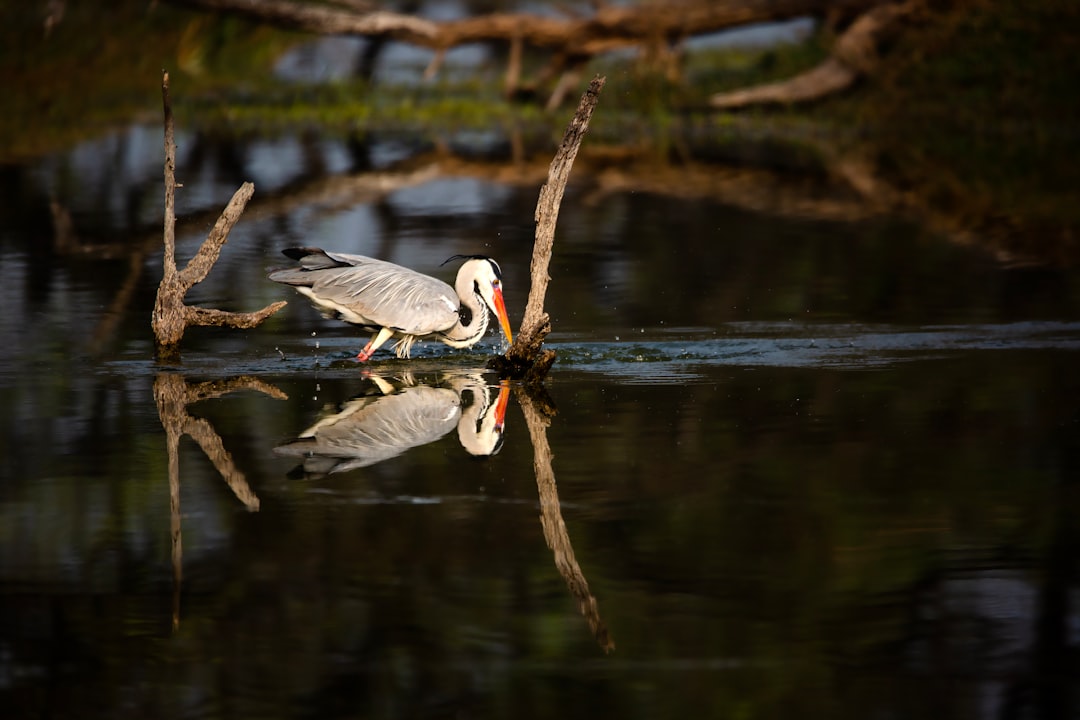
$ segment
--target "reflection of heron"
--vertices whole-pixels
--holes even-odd
[[[470,347],[480,340],[489,325],[488,309],[495,313],[507,340],[513,340],[501,289],[501,270],[494,260],[481,256],[454,256],[465,260],[458,272],[454,289],[440,280],[391,263],[362,256],[329,252],[316,248],[288,248],[283,253],[300,263],[300,267],[274,271],[267,277],[274,281],[293,286],[329,317],[334,317],[376,334],[364,347],[356,359],[367,361],[380,346],[393,337],[399,338],[395,347],[398,358],[407,358],[414,342],[419,339],[435,339],[456,348]]]
[[[310,475],[322,475],[366,467],[394,457],[408,450],[437,440],[457,427],[459,442],[472,456],[494,455],[500,448],[504,430],[505,414],[509,398],[509,386],[503,383],[493,405],[488,387],[478,376],[450,376],[446,387],[420,384],[396,388],[384,378],[371,376],[378,393],[356,398],[344,404],[340,411],[319,420],[296,439],[275,448],[274,452],[279,455],[303,458],[303,471]],[[465,395],[472,396],[466,405]]]

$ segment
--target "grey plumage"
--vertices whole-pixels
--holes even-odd
[[[299,267],[277,270],[269,274],[269,280],[293,286],[324,313],[377,334],[359,355],[365,361],[383,343],[393,337],[399,338],[396,348],[399,357],[408,357],[411,346],[418,339],[436,339],[454,347],[468,347],[478,341],[487,330],[489,308],[495,312],[505,333],[510,338],[509,324],[502,298],[500,269],[492,259],[480,257],[467,258],[459,271],[455,288],[437,279],[389,262],[358,255],[331,252],[316,248],[291,248],[282,252],[299,262]]]
[[[457,427],[460,444],[471,454],[480,456],[494,454],[501,443],[508,391],[507,385],[500,388],[499,401],[492,407],[488,388],[481,378],[472,376],[448,378],[448,386],[412,385],[397,387],[379,376],[371,375],[379,393],[353,399],[343,405],[339,411],[323,417],[295,439],[274,449],[275,454],[303,459],[303,472],[312,477],[366,467],[397,456],[409,449],[433,442]],[[467,404],[463,396],[467,391],[472,397]]]

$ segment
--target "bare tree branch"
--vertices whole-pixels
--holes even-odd
[[[898,21],[912,13],[922,0],[909,0],[901,4],[878,5],[859,16],[836,41],[830,57],[814,68],[787,80],[715,95],[709,101],[714,109],[735,109],[752,105],[797,103],[816,100],[845,90],[861,78],[874,72],[880,60],[879,49],[883,38],[895,28]]]
[[[436,23],[414,16],[373,9],[369,6],[333,8],[288,0],[170,0],[175,4],[191,6],[209,10],[239,14],[290,29],[325,34],[347,34],[369,36],[385,36],[432,48],[438,31]]]
[[[185,291],[205,279],[220,255],[221,249],[227,241],[229,233],[239,219],[254,192],[254,185],[250,182],[245,182],[235,193],[195,255],[179,273],[178,282]]]
[[[811,101],[842,91],[853,85],[859,77],[858,73],[844,63],[831,56],[814,68],[786,80],[714,95],[710,100],[711,107],[720,110],[730,110],[754,105],[777,104],[787,104]]]
[[[254,189],[252,183],[245,183],[235,194],[195,256],[182,271],[177,271],[175,259],[175,158],[174,126],[169,95],[169,75],[164,71],[162,83],[164,122],[165,161],[164,165],[165,199],[163,274],[157,293],[151,324],[155,336],[156,352],[159,359],[174,360],[179,357],[179,344],[188,326],[195,325],[228,326],[238,328],[253,328],[288,303],[280,301],[253,313],[235,313],[214,309],[197,308],[185,305],[184,298],[190,288],[205,278],[218,258],[232,228],[239,218]]]
[[[541,352],[543,341],[550,330],[550,318],[544,310],[544,301],[549,280],[548,268],[553,248],[555,229],[561,202],[570,173],[606,79],[596,75],[582,97],[577,110],[568,126],[561,144],[550,165],[547,181],[540,191],[534,217],[536,224],[533,253],[530,270],[531,286],[521,327],[508,353],[494,360],[495,367],[503,373],[519,379],[540,382],[547,373],[555,359],[554,351]]]

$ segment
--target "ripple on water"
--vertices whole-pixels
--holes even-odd
[[[811,367],[854,369],[871,369],[906,361],[929,359],[959,352],[1029,349],[1080,350],[1080,323],[1027,322],[1013,324],[930,326],[911,329],[886,326],[841,325],[800,325],[793,323],[748,323],[726,326],[727,336],[690,336],[680,340],[663,339],[604,342],[565,342],[551,346],[558,351],[560,366],[623,376],[641,375],[652,381],[685,380],[695,377],[693,368],[713,365]]]
[[[875,369],[902,362],[931,359],[959,353],[1010,350],[1080,350],[1080,323],[1045,322],[907,327],[847,324],[807,324],[785,323],[733,323],[714,330],[695,330],[673,340],[670,328],[633,334],[633,339],[595,342],[584,336],[563,337],[546,345],[558,353],[557,367],[616,376],[625,383],[686,383],[702,378],[709,367],[815,367],[839,369]],[[506,349],[494,340],[466,350],[455,350],[436,343],[417,344],[408,362],[385,352],[364,365],[355,361],[357,341],[352,337],[324,337],[318,343],[232,348],[185,352],[180,368],[210,376],[298,374],[312,372],[328,375],[340,373],[351,375],[363,370],[436,371],[461,367],[483,367],[489,357]],[[163,370],[143,353],[136,357],[118,357],[104,363],[102,370],[131,376],[152,375]]]

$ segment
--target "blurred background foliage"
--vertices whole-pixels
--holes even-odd
[[[797,152],[821,153],[822,144],[867,156],[896,187],[980,235],[1068,263],[1077,256],[1080,211],[1073,199],[1080,182],[1078,164],[1069,160],[1080,152],[1080,96],[1073,87],[1080,74],[1080,6],[1066,0],[970,0],[928,3],[888,48],[880,70],[854,91],[805,107],[780,107],[719,114],[706,110],[708,97],[720,91],[786,78],[819,62],[832,40],[827,24],[819,25],[804,42],[759,48],[696,48],[682,58],[682,77],[675,81],[626,53],[598,58],[588,70],[609,74],[611,85],[593,125],[594,143],[646,143],[677,150],[684,135],[705,121],[718,145],[736,148],[765,135]],[[408,130],[431,136],[450,129],[513,128],[550,141],[561,134],[565,112],[546,114],[534,103],[509,101],[501,95],[502,60],[480,62],[465,73],[445,72],[432,81],[420,81],[422,59],[411,82],[369,82],[349,76],[309,82],[283,81],[274,65],[289,50],[312,40],[310,36],[145,0],[117,0],[105,12],[97,2],[5,3],[0,12],[0,77],[6,90],[0,98],[0,161],[13,162],[60,150],[129,122],[158,122],[161,70],[172,72],[174,106],[182,127],[205,132],[283,132],[308,127],[344,134],[376,130]],[[45,21],[59,5],[64,9],[55,25]]]

